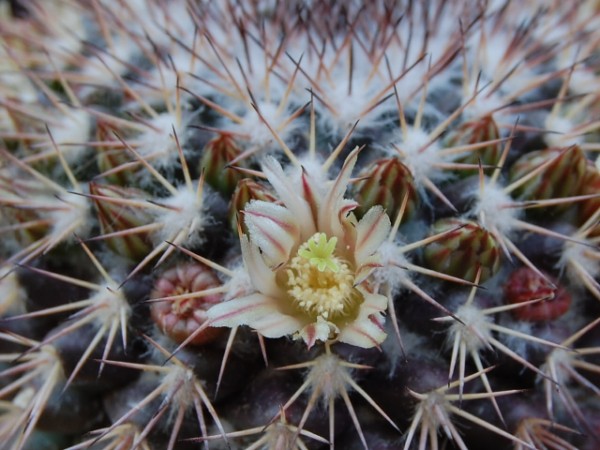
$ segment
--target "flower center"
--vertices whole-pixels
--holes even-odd
[[[330,320],[335,317],[348,315],[351,311],[353,306],[360,300],[361,293],[354,288],[354,274],[347,262],[335,256],[334,252],[337,241],[336,237],[329,238],[323,233],[317,233],[300,246],[296,256],[292,258],[287,269],[287,290],[297,306],[302,310],[315,318],[320,317],[326,320]]]
[[[173,313],[179,316],[183,316],[190,315],[191,310],[193,305],[191,304],[193,303],[190,298],[181,298],[172,302],[171,308]],[[181,286],[177,286],[171,295],[177,296],[190,293],[190,290],[186,287]]]

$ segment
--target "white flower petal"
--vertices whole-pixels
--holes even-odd
[[[363,304],[360,307],[361,310],[360,315],[369,315],[378,312],[383,312],[387,309],[388,303],[388,298],[385,296],[377,293],[373,293],[368,291],[361,286],[357,286],[357,290],[358,290],[362,293],[364,300]]]
[[[211,326],[216,327],[227,327],[231,328],[241,325],[247,325],[254,329],[266,337],[271,338],[277,338],[295,333],[302,328],[305,324],[297,318],[281,313],[277,306],[277,300],[257,293],[245,297],[224,302],[214,306],[207,311],[207,315]]]
[[[387,297],[379,294],[369,292],[361,286],[356,287],[363,295],[364,301],[360,308],[359,314],[356,320],[349,324],[343,327],[338,336],[338,341],[343,342],[363,348],[370,348],[378,346],[384,341],[387,336],[384,329],[384,316],[381,314],[386,310],[388,301]]]
[[[306,324],[302,321],[299,318],[277,312],[271,312],[270,314],[266,314],[249,325],[262,335],[268,338],[277,338],[294,334]]]
[[[341,219],[338,214],[341,209],[348,205],[344,203],[343,196],[347,188],[352,172],[357,160],[359,149],[355,148],[346,159],[342,168],[338,176],[334,181],[333,185],[324,200],[319,210],[318,223],[318,229],[323,232],[329,235],[341,236],[344,232],[341,223]]]
[[[381,260],[379,255],[374,255],[362,261],[361,260],[361,265],[356,269],[354,285],[358,285],[364,282],[374,272],[382,267]]]
[[[286,262],[289,258],[291,250],[297,245],[299,238],[299,229],[297,225],[297,220],[289,210],[281,205],[256,200],[249,203],[244,210],[244,219],[250,233],[251,241],[260,248],[267,263],[273,267],[277,267]]]
[[[318,341],[324,342],[328,340],[332,329],[337,332],[338,328],[333,324],[319,317],[316,322],[311,323],[307,325],[298,333],[297,338],[302,338],[306,344],[309,349]]]
[[[292,181],[290,176],[285,173],[279,163],[274,158],[270,157],[265,159],[262,168],[263,172],[266,176],[278,195],[279,198],[293,215],[299,225],[301,230],[309,236],[316,232],[313,216],[310,205],[302,195],[303,187],[300,182],[297,185]],[[312,193],[312,190],[307,191]]]
[[[264,294],[271,297],[276,297],[281,295],[280,290],[276,283],[275,277],[275,273],[266,265],[258,247],[249,242],[248,236],[243,235],[240,240],[242,256],[246,270],[254,288]]]
[[[358,222],[357,229],[357,234],[355,250],[355,256],[357,264],[360,265],[378,250],[390,231],[391,223],[389,218],[381,206],[374,206],[368,210],[362,219]]]
[[[363,348],[369,348],[376,347],[384,341],[387,336],[383,327],[384,322],[383,317],[379,312],[373,315],[360,317],[356,320],[342,329],[338,336],[338,341]]]

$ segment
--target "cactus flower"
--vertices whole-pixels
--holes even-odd
[[[274,338],[290,335],[303,340],[310,348],[318,341],[334,340],[365,348],[378,346],[386,337],[383,327],[383,314],[387,305],[387,298],[374,291],[369,278],[373,269],[378,265],[378,249],[390,229],[390,220],[380,206],[371,208],[359,222],[351,211],[358,206],[355,202],[343,198],[358,152],[354,151],[347,159],[340,173],[330,187],[313,180],[303,171],[297,171],[295,176],[288,176],[274,159],[267,160],[262,169],[281,200],[282,205],[256,200],[249,203],[244,210],[245,222],[250,234],[240,237],[245,265],[256,290],[253,294],[216,305],[208,311],[211,327],[249,325],[265,337]]]

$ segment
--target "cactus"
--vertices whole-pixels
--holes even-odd
[[[465,0],[405,1],[135,0],[13,0],[0,2],[0,409],[0,448],[10,450],[157,449],[461,449],[588,449],[600,447],[600,304],[599,79],[600,5],[597,0],[506,2]]]

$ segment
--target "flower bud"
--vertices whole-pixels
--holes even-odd
[[[132,160],[126,149],[125,145],[121,143],[115,135],[112,128],[106,124],[98,121],[96,138],[100,143],[101,141],[112,145],[108,147],[100,147],[97,152],[96,161],[97,166],[101,173],[108,172],[133,161]],[[122,186],[129,184],[132,180],[133,169],[125,169],[113,173],[104,177],[107,182]]]
[[[14,174],[0,174],[0,227],[7,226],[4,236],[5,242],[9,242],[9,235],[23,248],[42,238],[49,229],[49,223],[43,219],[43,212],[34,206],[28,206],[29,200],[35,198],[42,193],[43,185],[33,184],[20,181],[15,182],[11,177]]]
[[[244,178],[238,182],[234,192],[229,207],[229,220],[233,230],[237,232],[237,218],[240,213],[251,200],[260,200],[275,203],[278,199],[272,194],[270,190],[261,184],[256,182],[249,178]],[[248,231],[242,219],[241,224],[243,230],[247,235]]]
[[[440,219],[433,225],[431,235],[451,231],[425,247],[424,252],[424,260],[428,267],[442,273],[474,282],[478,271],[481,269],[480,284],[491,277],[498,271],[500,263],[500,247],[494,236],[475,222],[453,218]]]
[[[146,196],[145,192],[134,188],[126,188],[110,185],[103,185],[95,183],[89,183],[90,194],[96,196],[93,201],[98,217],[102,233],[106,234],[129,230],[136,227],[152,223],[153,217],[145,210],[120,203],[111,201],[110,198],[117,199],[125,199],[142,198]],[[152,249],[152,247],[148,232],[127,234],[107,238],[106,242],[110,249],[121,256],[134,260],[139,260],[148,254]],[[99,197],[107,197],[105,199]]]
[[[354,197],[359,204],[355,212],[360,219],[372,206],[381,205],[386,211],[392,220],[397,216],[405,196],[408,195],[408,200],[403,219],[405,221],[413,216],[419,201],[411,172],[398,158],[379,159],[361,172],[359,176],[365,178],[357,184],[354,190]]]
[[[477,144],[499,139],[500,135],[497,125],[491,115],[489,115],[476,120],[464,122],[451,132],[445,141],[445,146],[450,148],[460,146]],[[483,165],[496,165],[500,158],[502,151],[502,143],[496,142],[459,156],[454,161],[459,163],[472,164],[478,164],[480,160]]]
[[[200,163],[200,169],[205,171],[206,182],[216,190],[227,196],[231,195],[237,184],[245,175],[231,168],[227,168],[228,164],[241,154],[241,150],[231,135],[223,133],[208,142],[204,148],[202,157]]]
[[[578,145],[566,150],[555,148],[551,148],[528,153],[519,158],[512,167],[509,174],[510,183],[518,180],[535,170],[541,165],[551,161],[542,171],[519,187],[514,193],[515,197],[522,200],[543,200],[574,196],[579,193],[586,169],[587,161],[584,153]]]
[[[582,195],[600,195],[600,172],[594,163],[588,162],[579,194]],[[600,197],[598,197],[579,202],[578,218],[581,226],[593,215],[600,209]],[[587,236],[590,237],[595,237],[600,236],[600,224],[596,222]]]

